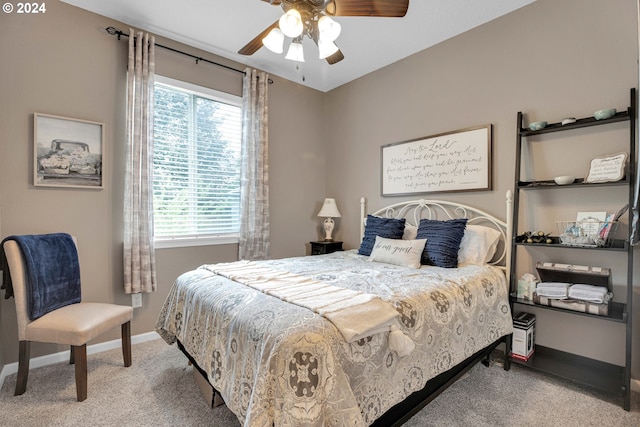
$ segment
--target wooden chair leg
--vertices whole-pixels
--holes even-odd
[[[75,373],[77,397],[77,401],[80,402],[86,400],[87,396],[87,357],[86,344],[81,346],[72,346],[73,357],[75,362]]]
[[[17,381],[15,391],[15,395],[22,395],[26,390],[29,369],[30,355],[30,341],[19,341],[19,364],[17,377]]]
[[[74,355],[73,346],[70,346],[70,353],[69,364],[74,364]]]
[[[127,367],[131,366],[132,362],[131,349],[131,332],[130,321],[129,321],[121,325],[121,336],[123,356],[124,362],[124,366]]]

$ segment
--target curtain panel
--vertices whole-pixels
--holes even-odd
[[[126,146],[126,158],[124,204],[124,283],[125,293],[154,292],[157,286],[153,232],[153,166],[153,135],[154,71],[155,63],[154,55],[155,37],[130,30],[127,91]]]
[[[269,255],[270,239],[269,196],[268,145],[268,77],[266,73],[247,68],[243,81],[243,99],[241,171],[240,216],[239,259],[256,260],[267,259]]]

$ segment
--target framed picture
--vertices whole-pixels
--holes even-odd
[[[34,113],[34,186],[57,187],[103,189],[104,125],[105,124],[91,121]]]
[[[491,190],[492,124],[464,129],[381,146],[381,196],[399,196],[423,193],[471,191]]]

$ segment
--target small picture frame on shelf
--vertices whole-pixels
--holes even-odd
[[[584,183],[596,183],[613,182],[621,180],[624,176],[624,170],[628,154],[623,152],[596,158],[591,161],[589,173],[585,179]]]

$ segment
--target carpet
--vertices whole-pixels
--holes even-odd
[[[124,369],[120,349],[88,355],[88,399],[83,402],[76,402],[74,371],[73,365],[61,363],[30,370],[26,394],[14,396],[16,373],[7,377],[0,391],[0,425],[9,427],[66,426],[195,426],[236,427],[240,425],[236,417],[225,407],[210,408],[198,390],[186,358],[175,346],[169,346],[160,339],[134,345],[132,349],[133,365]],[[489,368],[479,364],[405,424],[409,427],[448,426],[581,426],[596,426],[623,427],[640,426],[640,393],[633,393],[631,412],[626,412],[621,408],[619,399],[601,395],[595,391],[514,365],[510,371],[504,371],[498,363],[493,363]]]

